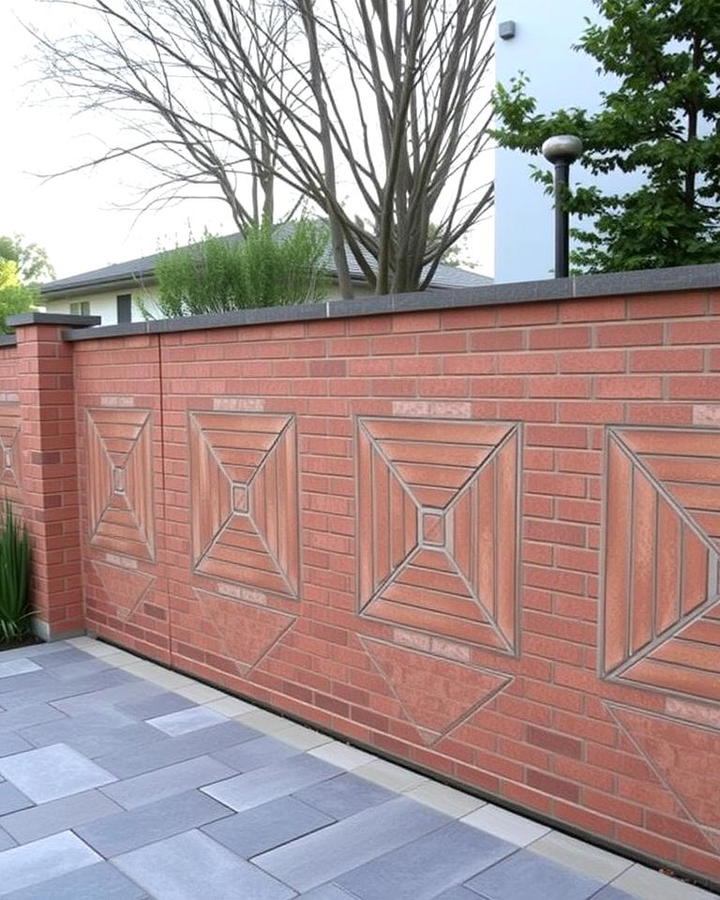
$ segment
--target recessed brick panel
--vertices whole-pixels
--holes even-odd
[[[613,429],[609,434],[604,615],[604,676],[648,687],[720,700],[720,557],[718,553],[720,501],[720,432],[672,429]]]
[[[88,494],[89,505],[90,543],[94,547],[148,560],[155,559],[155,523],[152,472],[152,448],[150,432],[151,413],[147,410],[123,409],[88,409],[87,416]]]
[[[401,419],[360,419],[357,438],[359,550],[359,604],[364,615],[509,652],[515,650],[518,441],[518,428],[513,424]]]
[[[189,416],[189,433],[193,563],[195,573],[238,583],[266,592],[296,598],[298,594],[299,561],[296,444],[296,429],[293,417],[257,414],[194,412]]]

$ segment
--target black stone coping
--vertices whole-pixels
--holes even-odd
[[[95,317],[77,317],[42,314],[29,314],[35,317],[45,315],[46,319],[63,320],[54,324],[79,324],[84,330],[65,332],[63,336],[67,342],[141,334],[154,334],[295,321],[307,321],[387,314],[401,312],[453,309],[575,299],[588,299],[636,294],[720,288],[720,264],[645,270],[523,282],[495,284],[479,287],[385,295],[298,305],[238,310],[223,313],[86,328],[86,323]],[[13,324],[20,316],[9,319],[8,324]]]
[[[17,337],[13,334],[0,334],[0,347],[11,346],[16,346],[17,342]]]
[[[6,324],[12,328],[31,325],[66,325],[78,328],[85,328],[100,325],[102,317],[65,314],[61,313],[26,312],[7,317]]]

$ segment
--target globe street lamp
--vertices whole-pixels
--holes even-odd
[[[583,150],[582,140],[572,135],[558,135],[548,138],[543,144],[541,150],[546,159],[554,165],[555,233],[555,278],[567,277],[569,273],[569,215],[564,206],[564,202],[569,183],[569,166],[579,158]]]

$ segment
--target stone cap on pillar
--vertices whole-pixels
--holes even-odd
[[[70,326],[76,328],[85,328],[100,325],[102,320],[100,316],[82,315],[76,315],[61,313],[34,312],[30,311],[9,316],[6,320],[7,326],[13,328],[30,325],[47,325]]]

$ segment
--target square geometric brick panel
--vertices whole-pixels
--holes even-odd
[[[19,471],[20,455],[19,450],[20,412],[19,403],[0,403],[0,485],[19,486]]]
[[[294,417],[286,415],[191,412],[189,418],[190,476],[193,569],[195,573],[237,583],[265,592],[295,599],[298,595],[299,567],[299,543],[296,426]]]
[[[607,465],[605,568],[602,675],[613,680],[720,701],[720,430],[616,428],[609,430]]]
[[[364,418],[358,421],[357,453],[359,604],[362,615],[511,653],[516,651],[518,480],[518,426],[513,424],[450,421]]]
[[[155,560],[155,524],[153,494],[152,442],[150,425],[151,415],[149,410],[104,408],[87,410],[87,474],[90,514],[90,543],[93,547],[147,560]]]

